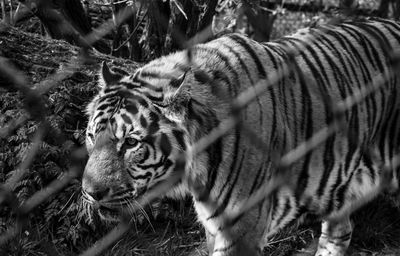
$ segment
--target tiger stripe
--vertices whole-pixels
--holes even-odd
[[[103,203],[133,200],[173,174],[175,167],[183,164],[176,160],[183,152],[190,153],[195,142],[208,134],[233,112],[229,101],[254,86],[258,82],[291,67],[289,74],[269,88],[237,115],[248,131],[244,132],[240,124],[197,156],[189,155],[185,162],[185,178],[172,190],[171,195],[192,194],[195,208],[199,219],[206,229],[208,247],[212,256],[243,255],[247,253],[260,256],[267,239],[278,230],[299,218],[306,211],[323,218],[322,231],[316,255],[344,255],[351,238],[352,226],[349,217],[356,205],[364,204],[381,192],[385,181],[385,174],[372,156],[366,153],[366,148],[372,148],[385,163],[399,153],[400,139],[400,94],[396,72],[391,66],[393,51],[400,51],[400,24],[389,20],[369,19],[304,29],[293,35],[284,37],[273,42],[259,43],[238,34],[231,34],[192,48],[154,60],[130,75],[116,73],[103,65],[100,80],[104,86],[88,107],[89,119],[86,142],[90,156],[83,177],[83,197],[89,202]],[[347,130],[336,133],[291,167],[290,186],[279,187],[255,207],[237,216],[226,225],[225,218],[226,214],[237,209],[261,188],[274,181],[273,155],[288,152],[309,139],[318,131],[332,123],[335,117],[331,104],[336,104],[364,89],[379,75],[387,78],[383,85],[363,101],[345,112],[343,117]],[[257,135],[269,148],[261,151],[247,139],[249,131]],[[393,189],[398,188],[400,170],[396,168],[390,176]],[[92,198],[101,188],[110,190],[105,198]],[[192,65],[187,64],[188,53],[191,57]],[[106,219],[106,212],[98,212]],[[129,193],[123,193],[129,187]]]

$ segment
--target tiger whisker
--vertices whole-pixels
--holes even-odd
[[[154,226],[152,224],[150,220],[150,218],[147,213],[144,209],[142,205],[140,204],[135,200],[133,201],[138,207],[138,208],[145,218],[154,232],[155,232]]]
[[[135,211],[133,210],[131,202],[130,203],[129,199],[125,198],[122,200],[126,203],[122,205],[126,207],[126,212],[127,210],[128,215],[132,217],[132,220],[135,216]]]
[[[136,232],[138,230],[137,223],[137,215],[138,217],[137,213],[134,208],[131,200],[125,199],[127,201],[128,213],[130,214],[131,218],[131,223],[133,222]]]

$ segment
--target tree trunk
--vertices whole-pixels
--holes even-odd
[[[392,0],[381,0],[378,10],[378,15],[383,18],[387,18],[388,16],[389,9],[389,5],[391,1]]]
[[[7,22],[6,17],[5,4],[5,0],[0,0],[1,6],[2,16],[2,20],[5,22]]]
[[[166,51],[168,52],[172,50],[181,49],[183,43],[179,40],[188,40],[193,37],[199,32],[203,30],[208,26],[211,25],[212,21],[218,1],[216,0],[201,0],[197,1],[191,0],[177,0],[178,4],[171,2],[171,18],[169,22],[169,38],[165,46]],[[177,32],[184,36],[182,38],[177,38],[172,35]],[[178,8],[177,4],[180,6]],[[184,14],[182,13],[183,9]],[[182,10],[178,10],[181,8]]]
[[[391,4],[393,4],[393,18],[397,20],[399,20],[400,18],[400,3],[399,1],[395,1]]]
[[[129,36],[131,37],[129,41],[130,43],[130,59],[134,60],[135,61],[142,61],[142,51],[139,42],[139,34],[136,28],[141,25],[139,24],[142,20],[139,20],[140,16],[140,12],[136,12],[133,17],[132,16],[131,22],[128,22],[128,26]]]
[[[249,24],[251,25],[254,30],[254,34],[253,38],[257,41],[264,42],[269,41],[273,27],[274,22],[276,19],[276,14],[270,12],[259,8],[259,6],[267,8],[263,5],[269,2],[264,3],[263,1],[257,1],[251,2],[247,1],[243,1],[244,14],[247,16]],[[279,1],[276,1],[276,4],[279,4]]]
[[[40,0],[27,0],[22,4],[26,9],[20,7],[20,12],[32,11],[41,21],[50,37],[56,39],[63,39],[70,43],[80,46],[89,47],[83,37],[91,32],[92,30],[89,20],[80,0],[56,0],[52,1]],[[100,40],[93,45],[98,51],[105,53],[110,53],[110,47],[105,42]]]
[[[142,37],[145,38],[143,44],[144,54],[145,59],[150,60],[159,57],[163,54],[163,49],[165,42],[167,34],[168,28],[168,21],[170,17],[170,12],[169,1],[164,1],[152,0],[147,3],[147,7],[148,13],[146,25]]]

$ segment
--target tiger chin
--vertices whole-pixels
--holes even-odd
[[[84,201],[96,208],[105,219],[114,218],[116,212],[131,209],[136,199],[148,193],[157,185],[174,177],[180,155],[187,154],[183,177],[171,190],[174,195],[192,195],[196,212],[206,231],[209,254],[215,256],[262,255],[263,248],[271,235],[309,212],[322,218],[322,230],[316,255],[345,255],[353,229],[350,219],[352,211],[371,200],[388,187],[398,188],[399,168],[388,175],[365,149],[374,148],[376,157],[386,163],[399,152],[400,138],[400,89],[398,79],[390,65],[391,53],[400,49],[400,25],[392,20],[368,19],[306,29],[272,42],[260,43],[238,34],[227,35],[204,44],[197,45],[188,50],[181,51],[152,61],[134,72],[111,70],[104,62],[99,77],[99,92],[86,108],[89,118],[85,142],[90,156],[82,178]],[[333,122],[331,108],[318,92],[325,92],[333,103],[339,102],[368,86],[378,74],[388,78],[378,90],[356,106],[347,110],[343,118],[346,132],[337,132],[291,167],[287,186],[279,187],[265,199],[225,226],[224,216],[239,207],[274,178],[273,155],[287,153]],[[239,113],[240,122],[268,146],[268,150],[261,150],[250,141],[247,133],[240,124],[195,157],[192,153],[193,144],[208,134],[233,112],[229,99],[234,99],[243,92],[251,89],[259,82],[280,74],[290,66],[291,71],[276,82]],[[191,180],[196,180],[197,189],[189,185]]]

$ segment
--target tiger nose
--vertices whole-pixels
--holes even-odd
[[[103,199],[108,195],[111,193],[111,189],[108,187],[102,187],[104,188],[98,187],[92,187],[90,188],[85,190],[86,193],[91,196],[94,200],[99,201]]]

